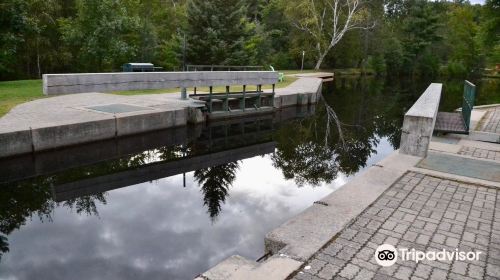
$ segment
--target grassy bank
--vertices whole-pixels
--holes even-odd
[[[42,91],[42,80],[20,80],[18,81],[12,81],[0,82],[0,116],[2,116],[11,110],[15,106],[19,104],[40,98],[44,98]]]

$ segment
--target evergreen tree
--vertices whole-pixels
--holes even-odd
[[[432,54],[428,53],[428,49],[432,44],[440,39],[437,32],[439,26],[438,17],[435,13],[431,4],[424,0],[412,0],[407,2],[408,8],[408,13],[406,17],[403,21],[403,31],[404,37],[403,42],[405,59],[405,63],[411,75],[415,74],[415,70],[421,66],[429,66],[429,62],[435,62],[431,60]]]
[[[191,64],[205,64],[240,65],[248,63],[249,58],[245,50],[245,43],[247,36],[245,27],[247,22],[246,16],[246,8],[242,0],[215,0],[211,1],[197,0],[189,0],[187,10],[187,28],[186,32],[187,42],[187,62]]]

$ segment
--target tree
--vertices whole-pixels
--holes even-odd
[[[112,0],[79,0],[77,3],[77,16],[73,19],[67,19],[61,20],[61,27],[64,41],[72,50],[73,56],[78,62],[79,66],[79,70],[96,71],[109,71],[117,68],[136,54],[138,49],[138,44],[134,39],[133,34],[139,34],[139,21],[137,16],[133,16],[130,11],[132,2]]]
[[[437,33],[439,25],[438,18],[430,4],[425,0],[411,0],[406,3],[407,7],[407,14],[403,20],[402,26],[403,40],[402,38],[405,61],[405,65],[407,65],[410,73],[413,76],[417,67],[421,65],[427,65],[431,62],[428,58],[433,55],[428,53],[426,57],[426,52],[433,43],[440,40],[442,38]]]
[[[245,51],[245,42],[247,38],[245,27],[247,20],[245,16],[246,12],[246,8],[242,0],[215,0],[211,1],[199,0],[191,0],[188,2],[187,15],[187,25],[186,34],[188,47],[187,50],[187,59],[189,63],[196,64],[243,64],[248,62],[248,55]]]
[[[24,35],[25,39],[24,50],[26,62],[27,66],[28,66],[27,73],[31,74],[30,66],[33,62],[35,66],[37,79],[42,77],[42,64],[47,65],[49,61],[57,56],[57,52],[53,52],[57,47],[58,34],[56,17],[58,16],[59,6],[55,0],[28,0],[28,14],[27,19],[28,27]]]
[[[488,62],[493,63],[498,63],[500,60],[500,0],[486,0],[483,10],[482,21],[480,25],[479,39],[482,44],[483,51],[485,52]]]
[[[476,41],[476,37],[478,28],[474,18],[474,14],[471,8],[467,5],[455,5],[452,6],[448,15],[448,24],[447,43],[450,48],[451,52],[450,58],[451,60],[461,64],[467,72],[478,66],[479,62],[480,62],[478,48]]]
[[[299,0],[290,4],[288,10],[289,14],[293,19],[293,25],[303,32],[305,32],[315,45],[316,59],[315,69],[319,69],[325,58],[333,47],[337,45],[346,33],[354,29],[370,28],[365,21],[367,10],[362,9],[360,0]]]
[[[23,41],[22,35],[27,27],[27,20],[26,5],[25,1],[17,0],[12,1],[7,1],[0,4],[0,27],[0,74],[0,79],[4,74],[15,72],[16,68],[16,63],[19,59],[19,48]]]

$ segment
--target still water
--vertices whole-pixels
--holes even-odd
[[[181,128],[38,154],[0,161],[0,279],[190,279],[235,253],[255,260],[263,255],[265,234],[345,183],[357,174],[386,156],[398,147],[403,115],[429,83],[379,81],[373,78],[339,78],[334,83],[324,86],[323,101],[315,106],[287,109],[273,115],[217,123],[202,127]],[[326,106],[331,106],[341,123],[330,123],[330,136],[325,133],[327,125]],[[452,109],[461,105],[453,96],[444,101],[442,107]]]

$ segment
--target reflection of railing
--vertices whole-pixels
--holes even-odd
[[[248,70],[255,71],[260,71],[264,70],[264,66],[246,66],[224,65],[187,65],[187,71],[250,71]]]
[[[190,157],[190,156],[180,158],[173,161],[161,162],[141,166],[118,172],[67,183],[65,184],[53,186],[54,200],[58,202],[82,196],[100,193],[115,189],[168,177],[201,169],[219,165],[273,152],[276,146],[275,142],[269,142],[260,144],[213,153]]]

